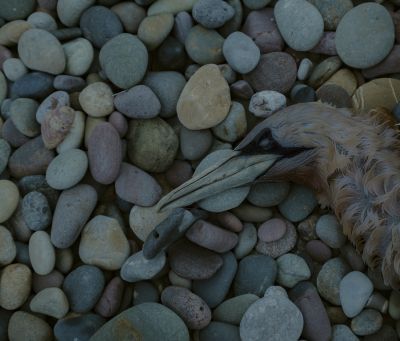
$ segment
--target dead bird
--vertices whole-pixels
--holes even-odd
[[[321,205],[330,207],[341,222],[344,233],[354,245],[366,264],[373,270],[381,270],[385,283],[396,289],[400,288],[400,145],[397,128],[381,111],[374,110],[367,114],[354,114],[345,109],[339,109],[318,103],[303,103],[288,107],[267,118],[250,131],[227,160],[221,160],[213,167],[204,171],[166,195],[158,204],[159,209],[186,206],[227,189],[261,181],[290,181],[310,186],[316,193]]]

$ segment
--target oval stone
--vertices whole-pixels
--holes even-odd
[[[32,276],[31,271],[27,265],[21,264],[15,263],[17,264],[11,264],[2,269],[2,273],[0,279],[0,307],[9,310],[14,310],[22,306],[28,298],[31,290],[31,286]]]
[[[31,262],[32,267],[35,272],[40,275],[46,275],[50,273],[54,269],[55,263],[55,250],[51,242],[49,235],[44,231],[37,231],[33,233],[29,241],[29,255]]]
[[[10,340],[36,340],[51,341],[53,337],[52,329],[49,324],[42,319],[32,314],[21,311],[16,311],[11,317],[8,328],[8,335]]]
[[[44,194],[38,191],[32,191],[25,195],[22,201],[22,212],[23,218],[28,228],[33,231],[44,230],[50,225],[51,221],[52,215],[48,200]]]
[[[62,319],[58,320],[54,326],[54,336],[60,341],[68,341],[72,339],[76,338],[80,340],[87,340],[107,321],[99,315],[91,313],[84,314],[74,317],[69,317]]]
[[[7,221],[12,215],[17,208],[19,199],[19,192],[17,187],[12,181],[6,180],[0,180],[0,203],[1,201],[0,210],[0,223]]]
[[[260,225],[258,229],[258,236],[262,241],[267,242],[272,242],[280,239],[285,235],[286,231],[286,222],[281,219],[277,218],[275,218],[267,221]]]
[[[160,253],[155,257],[151,259],[146,259],[143,254],[143,250],[134,254],[127,259],[124,263],[121,269],[120,274],[122,279],[128,282],[136,282],[151,279],[157,276],[161,272],[164,267],[166,263],[166,257],[164,252]]]
[[[43,122],[47,112],[50,111],[61,108],[61,107],[70,105],[70,97],[68,93],[64,91],[55,91],[43,100],[37,109],[36,114],[36,119],[41,125]]]
[[[115,181],[119,174],[122,160],[122,147],[119,135],[115,128],[110,123],[104,122],[97,125],[93,130],[89,138],[88,145],[88,149],[89,165],[92,176],[98,182],[102,184],[110,184]]]
[[[88,185],[81,184],[69,189],[63,191],[60,196],[55,209],[51,231],[51,240],[54,246],[58,248],[67,248],[71,246],[79,236],[81,231],[91,214],[97,202],[97,194],[94,188]]]
[[[118,196],[122,199],[128,202],[142,206],[152,206],[157,203],[161,196],[161,187],[151,175],[128,163],[122,163],[120,174],[116,180],[115,185],[115,189]]]
[[[66,58],[62,46],[56,37],[47,31],[40,29],[30,29],[22,34],[18,42],[18,53],[20,58],[27,67],[33,70],[41,71],[53,74],[61,74],[64,70],[66,63]]]
[[[17,254],[17,248],[12,235],[10,231],[5,227],[0,225],[0,266],[2,267],[9,264],[13,261]]]
[[[88,165],[88,160],[87,156],[85,152],[79,149],[70,149],[60,154],[55,158],[51,162],[46,172],[46,180],[49,185],[53,188],[59,190],[63,190],[74,186],[79,183],[84,176],[86,172]]]
[[[30,303],[30,309],[34,312],[40,313],[46,315],[59,319],[63,318],[67,313],[69,309],[69,306],[67,298],[63,291],[61,289],[54,287],[46,288],[41,291],[33,297]]]
[[[223,77],[219,69],[216,65],[210,64],[202,67],[192,76],[186,84],[181,94],[177,104],[177,114],[180,121],[186,128],[194,130],[206,129],[215,126],[224,120],[228,114],[231,102],[229,85]]]
[[[383,60],[390,52],[393,46],[395,39],[395,34],[394,25],[390,14],[384,6],[376,3],[364,3],[355,7],[346,13],[337,27],[335,39],[336,47],[339,57],[348,65],[355,68],[367,68],[377,64]]]
[[[78,76],[84,75],[88,70],[93,61],[94,56],[94,52],[93,48],[91,44],[87,39],[82,38],[78,38],[68,42],[63,45],[64,52],[66,56],[66,65],[65,72],[67,75]]]
[[[93,117],[103,117],[109,115],[114,110],[113,99],[113,94],[111,89],[106,83],[102,82],[95,82],[90,84],[82,90],[79,95],[79,103],[84,111],[89,115]]]

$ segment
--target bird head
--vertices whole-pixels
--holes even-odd
[[[340,155],[347,160],[347,152],[342,145],[346,145],[346,139],[351,137],[353,126],[350,113],[318,103],[303,103],[288,107],[270,116],[253,128],[225,160],[220,160],[213,166],[195,176],[165,196],[158,204],[159,208],[186,206],[205,198],[232,188],[261,181],[291,181],[307,185],[311,187],[318,192],[323,192],[326,186],[326,179],[341,164]]]

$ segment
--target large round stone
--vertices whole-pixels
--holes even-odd
[[[105,44],[100,51],[99,58],[101,66],[110,81],[120,88],[127,89],[139,83],[142,79],[147,69],[148,61],[148,53],[144,44],[134,35],[128,33],[124,33],[115,37]]]
[[[192,76],[186,84],[177,103],[177,114],[180,121],[186,128],[194,130],[206,129],[215,126],[224,120],[229,111],[231,102],[229,86],[216,65],[210,64],[202,67]]]
[[[388,11],[382,5],[375,3],[364,3],[347,12],[338,25],[335,38],[336,48],[340,58],[348,65],[355,68],[367,68],[379,63],[389,54],[394,44],[395,36],[394,24]]]
[[[52,74],[59,74],[63,72],[66,64],[66,58],[62,46],[56,37],[47,31],[40,29],[30,29],[22,34],[18,43],[18,50],[19,56],[25,65],[29,68],[34,70],[46,72]]]

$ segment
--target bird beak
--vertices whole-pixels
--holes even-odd
[[[260,154],[248,155],[238,151],[226,151],[225,156],[220,158],[216,163],[194,176],[189,180],[166,195],[161,199],[157,205],[159,211],[180,207],[185,207],[206,198],[223,192],[229,189],[251,184],[258,177],[266,172],[281,156],[272,154]]]

